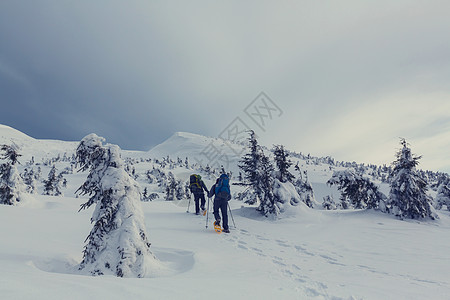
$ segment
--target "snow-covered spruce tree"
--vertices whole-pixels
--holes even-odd
[[[249,196],[245,198],[245,202],[249,204],[256,204],[258,197],[260,197],[262,193],[259,182],[258,169],[260,166],[262,151],[257,141],[255,132],[251,129],[248,141],[249,152],[245,154],[239,162],[238,166],[242,170],[244,182],[239,184],[249,186],[249,190],[246,194]]]
[[[377,186],[368,179],[350,170],[346,170],[342,171],[335,171],[330,180],[326,183],[331,186],[336,184],[341,193],[341,201],[343,209],[347,209],[349,204],[357,209],[377,209],[380,207],[384,211],[386,196],[379,191]]]
[[[147,187],[145,187],[143,192],[141,196],[141,201],[145,202],[152,201],[160,197],[159,196],[157,193],[150,193],[149,195]]]
[[[166,201],[180,200],[184,198],[188,198],[186,196],[186,191],[184,183],[180,180],[176,179],[173,173],[169,171],[167,178],[166,189],[165,194],[166,192]]]
[[[166,201],[172,201],[175,199],[176,181],[174,176],[172,172],[169,172],[168,174],[166,188]]]
[[[302,173],[297,163],[297,165],[295,166],[295,170],[297,170],[299,174],[298,178],[295,180],[294,184],[295,188],[301,199],[308,207],[313,208],[319,204],[315,199],[314,192],[311,184],[308,179],[307,172]],[[302,174],[304,174],[304,178],[303,176]]]
[[[273,176],[274,170],[273,166],[268,157],[261,153],[260,156],[261,161],[258,168],[257,173],[257,188],[262,192],[258,196],[260,200],[260,204],[257,210],[261,212],[264,216],[268,217],[270,215],[279,215],[280,209],[277,204],[283,201],[283,199],[280,199],[274,195],[274,178]]]
[[[18,147],[15,145],[10,146],[8,145],[1,145],[0,150],[4,152],[0,157],[1,159],[6,161],[0,165],[0,204],[15,205],[21,201],[25,192],[26,188],[16,166],[18,162],[18,157],[22,156],[18,152]]]
[[[405,139],[401,139],[402,149],[399,150],[396,155],[397,159],[393,163],[393,170],[391,176],[391,186],[389,198],[389,207],[391,212],[396,216],[402,219],[404,218],[411,219],[429,218],[433,219],[436,217],[432,214],[430,205],[431,197],[427,195],[427,182],[419,176],[416,170],[416,167],[421,156],[413,156],[410,149],[406,143]]]
[[[442,184],[441,184],[438,189],[435,201],[437,206],[436,208],[440,210],[445,205],[448,211],[450,211],[450,185]]]
[[[147,183],[148,183],[152,184],[155,180],[156,181],[155,177],[152,173],[152,171],[148,170],[147,169],[146,175]],[[152,170],[155,171],[155,169]]]
[[[92,275],[112,274],[121,277],[143,277],[147,275],[156,259],[150,250],[150,244],[147,237],[141,205],[138,185],[127,173],[124,168],[124,163],[120,157],[118,145],[103,145],[104,138],[91,134],[82,139],[76,150],[77,161],[81,171],[89,171],[87,179],[76,193],[90,195],[89,201],[81,205],[80,210],[89,208],[92,204],[96,204],[91,220],[94,225],[86,240],[86,244],[83,253],[83,259],[78,268]]]
[[[328,195],[327,196],[323,198],[322,207],[327,210],[336,210],[337,208],[337,206],[332,196]]]
[[[61,176],[57,176],[56,174],[57,170],[54,164],[53,166],[49,172],[47,180],[43,180],[44,185],[44,189],[43,194],[46,195],[58,196],[62,195],[61,189],[62,183],[62,179],[63,181],[62,174]]]
[[[177,179],[176,181],[176,185],[175,196],[177,200],[181,200],[189,197],[187,195],[186,192],[186,184],[182,181]]]
[[[304,203],[310,208],[314,208],[317,203],[315,199],[314,192],[311,184],[308,180],[306,176],[304,180],[300,179],[300,178],[295,181],[294,185],[296,189],[297,192],[301,198]]]
[[[32,167],[28,168],[26,168],[25,167],[24,172],[21,176],[25,185],[26,185],[26,192],[30,193],[31,194],[35,194],[37,190],[36,182],[37,178],[37,175]]]
[[[429,184],[430,188],[436,191],[443,185],[450,185],[450,178],[448,174],[444,173],[437,173],[434,182],[430,182],[429,180]]]
[[[275,163],[276,164],[277,170],[276,174],[279,181],[283,183],[288,182],[288,181],[292,183],[295,178],[295,176],[291,173],[290,173],[289,169],[292,164],[292,160],[291,162],[288,157],[289,155],[285,150],[283,145],[275,145],[272,151],[273,151]]]

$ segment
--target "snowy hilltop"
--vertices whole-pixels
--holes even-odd
[[[448,299],[450,288],[447,253],[450,243],[446,237],[450,229],[450,181],[449,174],[420,170],[420,160],[406,140],[400,140],[400,149],[392,161],[380,166],[337,161],[331,157],[319,157],[292,151],[280,145],[259,145],[256,137],[249,134],[248,143],[239,143],[190,133],[178,132],[164,142],[148,151],[123,150],[92,133],[80,141],[37,140],[8,126],[0,125],[1,200],[0,221],[2,225],[0,255],[2,268],[0,290],[1,299],[122,299],[129,296],[135,299],[346,299]],[[232,198],[229,202],[230,233],[217,234],[213,229],[212,199],[207,199],[205,216],[196,214],[188,186],[190,174],[199,174],[209,190],[223,172],[229,175]]]

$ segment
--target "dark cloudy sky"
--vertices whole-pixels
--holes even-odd
[[[239,118],[251,127],[255,126],[244,111],[263,90],[280,110],[263,128],[255,127],[263,143],[268,145],[281,143],[291,149],[315,155],[333,155],[336,159],[381,164],[392,162],[401,137],[406,138],[415,153],[423,155],[421,167],[450,172],[450,1],[358,1],[127,1],[1,0],[0,8],[0,123],[11,126],[35,138],[78,140],[92,131],[125,149],[146,150],[178,131],[187,131],[217,137],[234,119]]]

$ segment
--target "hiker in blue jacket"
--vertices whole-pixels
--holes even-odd
[[[191,192],[194,196],[194,200],[195,204],[196,214],[199,215],[200,211],[200,207],[203,212],[205,209],[205,204],[206,202],[204,192],[205,190],[208,194],[208,190],[202,179],[200,175],[194,175],[196,174],[192,175],[191,174],[190,185],[189,187]],[[199,204],[199,200],[201,200],[200,206]]]
[[[216,181],[216,182],[212,187],[208,195],[210,197],[215,196],[214,201],[214,209],[215,225],[220,225],[220,222],[223,221],[223,232],[229,233],[228,218],[227,210],[228,202],[231,198],[229,179],[228,175],[222,174]],[[221,211],[222,219],[219,214],[219,210]]]

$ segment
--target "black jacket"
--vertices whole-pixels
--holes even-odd
[[[195,195],[203,195],[204,193],[204,191],[209,192],[203,181],[204,180],[200,180],[199,182],[200,188],[195,184],[193,184],[190,188],[191,192]]]

